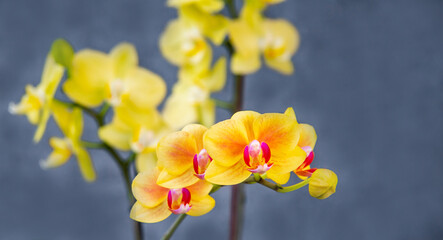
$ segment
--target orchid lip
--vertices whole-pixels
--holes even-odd
[[[271,168],[273,164],[268,165],[266,162],[265,164],[257,166],[257,168],[253,169],[248,169],[249,171],[253,173],[257,173],[260,174],[260,175],[265,173]]]
[[[190,204],[191,198],[191,194],[189,190],[185,188],[180,188],[182,189],[170,189],[168,193],[167,201],[169,208],[170,211],[175,214],[182,214],[187,212],[191,209],[192,205]]]
[[[207,168],[208,168],[209,164],[212,160],[212,159],[204,148],[199,153],[194,155],[193,160],[193,166],[195,174],[194,175],[199,178],[202,179],[204,179],[204,175]]]
[[[270,148],[266,142],[260,142],[254,139],[251,143],[246,146],[245,147],[243,153],[243,157],[245,164],[249,167],[249,171],[256,173],[263,172],[263,173],[267,171],[272,165],[273,164],[269,162],[271,158],[271,152]]]
[[[184,204],[182,203],[178,209],[171,209],[171,208],[169,209],[172,213],[177,214],[183,214],[188,212],[192,207],[192,206],[188,204]]]
[[[205,173],[201,173],[203,174],[195,174],[193,175],[200,179],[203,180],[205,180]]]

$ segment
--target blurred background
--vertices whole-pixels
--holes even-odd
[[[257,73],[246,77],[245,108],[262,112],[282,112],[289,106],[294,107],[299,121],[312,124],[318,133],[315,166],[334,170],[340,178],[336,194],[325,200],[311,198],[307,188],[287,194],[279,194],[260,186],[248,185],[243,239],[379,239],[443,239],[443,0],[289,0],[266,10],[267,17],[288,19],[299,29],[302,44],[293,59],[297,71],[291,76],[284,76],[265,67]],[[98,180],[91,184],[83,182],[75,160],[57,169],[43,171],[37,163],[52,151],[47,144],[48,136],[60,134],[52,121],[44,138],[37,146],[32,141],[35,127],[30,125],[25,117],[11,115],[7,112],[8,102],[19,102],[26,84],[38,84],[47,53],[53,40],[60,37],[68,39],[76,49],[92,48],[107,52],[120,41],[128,41],[136,45],[141,65],[162,76],[170,88],[176,80],[176,69],[163,58],[158,49],[158,39],[168,21],[176,17],[176,10],[165,7],[165,1],[55,0],[0,0],[0,117],[0,239],[132,239],[132,226],[128,216],[128,204],[118,168],[106,154],[100,151],[91,151],[98,174]],[[228,239],[230,189],[225,188],[215,194],[216,208],[200,218],[190,217],[180,226],[173,239]],[[146,239],[159,239],[175,218],[171,217],[161,223],[145,225]],[[96,139],[94,122],[86,117],[86,139]],[[227,100],[231,91],[228,85],[224,91],[215,96]],[[227,111],[219,110],[218,120],[229,118]],[[227,54],[222,48],[217,54]]]

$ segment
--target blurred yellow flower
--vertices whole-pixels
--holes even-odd
[[[263,55],[266,65],[271,68],[283,74],[292,74],[294,70],[291,58],[298,48],[300,40],[299,35],[295,27],[287,21],[282,19],[262,19],[260,14],[251,10],[252,12],[245,12],[244,17],[234,21],[229,25],[229,33],[235,52],[232,57],[231,66],[232,71],[237,74],[249,74],[253,73],[259,69],[261,65],[260,56]]]
[[[100,139],[114,147],[121,150],[127,151],[131,150],[136,153],[140,153],[154,151],[159,140],[163,135],[169,132],[169,130],[166,126],[161,118],[161,116],[155,108],[140,109],[133,105],[126,103],[114,108],[115,113],[112,121],[99,129],[98,134]]]
[[[338,180],[337,176],[333,171],[326,169],[317,169],[312,175],[309,184],[309,191],[311,196],[319,199],[323,199],[327,198],[334,193],[335,193]]]
[[[95,50],[86,49],[76,53],[73,59],[70,77],[63,85],[64,92],[74,101],[88,107],[95,107],[100,105],[103,101],[107,101],[112,106],[118,106],[124,102],[128,102],[133,105],[139,108],[149,108],[156,107],[163,99],[166,93],[166,86],[164,82],[160,77],[144,68],[138,67],[138,57],[134,46],[128,43],[121,43],[112,49],[109,55]]]
[[[223,185],[233,185],[243,182],[252,173],[256,173],[269,178],[279,184],[284,184],[289,180],[290,172],[297,168],[303,161],[306,157],[306,153],[300,148],[296,147],[299,140],[300,135],[297,122],[290,117],[284,114],[275,113],[261,114],[251,111],[240,111],[233,115],[231,119],[220,122],[211,127],[206,133],[204,137],[204,147],[213,160],[206,171],[206,180],[213,183]]]
[[[182,21],[184,26],[191,28],[196,27],[200,30],[201,34],[210,39],[214,44],[219,45],[223,42],[227,33],[228,29],[229,21],[224,15],[218,14],[214,15],[203,11],[196,7],[191,5],[192,6],[186,6],[179,8],[179,17],[180,21]]]
[[[55,62],[54,58],[49,54],[46,59],[46,60],[40,83],[35,87],[28,85],[25,87],[26,93],[18,104],[10,103],[9,106],[9,112],[12,114],[21,114],[26,115],[30,123],[38,126],[34,136],[34,141],[37,142],[42,138],[48,121],[50,116],[50,107],[56,90],[63,76],[64,68]]]
[[[164,57],[173,64],[179,66],[189,65],[195,67],[193,68],[205,69],[209,68],[212,57],[212,50],[210,46],[206,41],[201,30],[197,25],[192,25],[186,24],[186,22],[180,19],[177,19],[170,22],[161,36],[159,44],[160,44],[160,49]]]
[[[215,205],[215,200],[208,195],[212,188],[212,184],[202,180],[200,180],[194,184],[183,188],[165,188],[156,184],[159,174],[159,170],[155,168],[140,173],[134,178],[132,185],[133,194],[137,201],[133,206],[130,213],[130,217],[135,220],[140,222],[151,223],[159,222],[167,218],[171,213],[178,214],[187,214],[193,216],[199,216],[208,213]]]
[[[183,67],[179,73],[179,80],[174,87],[171,95],[167,98],[163,112],[163,118],[170,128],[175,129],[179,129],[190,123],[198,122],[206,126],[211,126],[215,120],[215,102],[210,97],[210,93],[220,91],[224,87],[226,80],[226,58],[220,58],[215,64],[212,69],[202,69],[198,71],[191,67]]]
[[[65,136],[64,138],[60,138],[54,137],[50,138],[50,144],[53,149],[53,151],[48,158],[40,162],[42,168],[46,169],[60,166],[64,164],[68,161],[72,154],[76,156],[80,170],[84,179],[89,182],[94,181],[96,177],[92,161],[85,147],[82,146],[81,141],[81,137],[83,129],[83,122],[81,109],[77,108],[69,109],[63,104],[55,101],[51,104],[51,108],[55,121]]]

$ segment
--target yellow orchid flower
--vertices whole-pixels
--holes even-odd
[[[312,175],[309,184],[309,192],[311,196],[319,199],[323,199],[327,198],[334,193],[335,193],[338,180],[337,176],[333,171],[326,169],[317,169]]]
[[[160,186],[156,183],[160,172],[156,168],[138,174],[133,181],[132,186],[133,194],[137,201],[133,206],[130,213],[130,217],[136,221],[148,223],[152,223],[159,222],[167,218],[171,213],[178,214],[187,214],[193,216],[200,216],[209,212],[215,205],[215,200],[208,195],[212,188],[212,184],[205,181],[201,180],[194,184],[183,188],[165,188]]]
[[[220,91],[224,87],[226,80],[226,58],[220,58],[211,70],[197,71],[191,67],[183,67],[179,73],[179,81],[174,87],[172,93],[167,100],[163,112],[163,118],[171,129],[179,129],[190,123],[199,122],[206,126],[211,126],[215,120],[215,102],[210,97],[210,93]]]
[[[156,107],[163,99],[166,93],[166,86],[163,80],[157,75],[147,70],[138,66],[138,57],[134,46],[128,43],[121,43],[112,49],[109,55],[95,50],[86,49],[76,53],[73,59],[70,77],[63,85],[63,90],[72,100],[88,107],[96,107],[106,101],[113,106],[118,106],[124,102],[128,102],[140,108],[149,108]]]
[[[300,132],[300,137],[299,141],[297,145],[299,147],[305,151],[307,156],[303,163],[299,166],[297,168],[294,172],[300,179],[305,180],[306,178],[311,176],[313,172],[314,172],[318,169],[314,168],[309,168],[314,158],[314,153],[313,149],[314,149],[316,143],[317,137],[315,130],[312,125],[306,124],[299,124]],[[296,121],[296,117],[293,108],[288,108],[285,112],[286,115],[291,117]]]
[[[161,171],[156,183],[163,187],[172,188],[182,188],[196,183],[199,179],[204,180],[205,172],[209,164],[212,160],[205,149],[203,147],[203,136],[207,129],[206,127],[198,124],[190,124],[183,128],[182,131],[175,132],[168,135],[161,139],[157,147],[157,154],[158,160],[157,165],[161,170]]]
[[[18,104],[10,103],[9,106],[9,112],[12,114],[26,115],[30,123],[38,126],[34,136],[34,141],[36,142],[40,141],[43,135],[50,116],[50,107],[56,90],[63,76],[64,68],[55,62],[54,58],[49,54],[46,59],[46,60],[40,83],[35,87],[28,85],[25,87],[26,93]]]
[[[132,150],[133,152],[138,153],[149,152],[154,151],[159,140],[162,136],[170,131],[166,126],[157,110],[153,108],[149,109],[139,109],[132,105],[127,104],[123,104],[113,109],[116,110],[112,122],[100,128],[98,132],[99,138],[105,142],[118,149],[126,151]]]
[[[231,66],[232,71],[237,74],[249,74],[253,73],[261,67],[260,56],[263,55],[266,65],[271,68],[283,74],[292,74],[294,70],[292,65],[291,58],[298,48],[300,42],[298,33],[295,27],[287,21],[282,19],[270,20],[272,19],[265,19],[260,22],[258,30],[244,19],[239,19],[231,23],[229,27],[229,35],[235,49],[235,53],[232,57]]]
[[[210,13],[217,12],[224,8],[224,4],[223,0],[168,0],[167,3],[168,6],[173,7],[179,8],[189,6],[197,7],[199,10]]]
[[[205,39],[202,31],[198,25],[191,25],[181,19],[177,19],[170,22],[161,36],[159,43],[161,52],[166,59],[173,64],[179,66],[184,66],[189,65],[195,67],[193,68],[205,69],[209,68],[212,57],[212,49]]]
[[[205,177],[207,181],[217,184],[224,185],[232,185],[240,183],[250,176],[251,173],[256,173],[269,178],[279,184],[284,184],[289,180],[290,172],[297,168],[303,161],[306,157],[306,153],[300,147],[296,147],[300,136],[298,125],[294,119],[284,114],[274,113],[261,114],[251,111],[240,111],[233,115],[231,119],[220,122],[211,127],[206,133],[204,137],[204,147],[213,160],[206,171]]]
[[[81,145],[81,137],[83,129],[83,122],[81,109],[75,108],[71,110],[61,103],[57,102],[53,102],[51,105],[51,109],[56,122],[65,136],[65,138],[60,138],[54,137],[50,138],[50,146],[54,149],[47,159],[41,161],[40,166],[45,169],[57,167],[66,163],[72,155],[76,155],[80,170],[84,179],[89,182],[94,181],[96,177],[92,161],[86,149]]]
[[[184,6],[179,8],[179,17],[180,21],[182,21],[184,26],[192,27],[196,27],[200,30],[201,34],[210,39],[214,44],[218,45],[222,44],[223,40],[224,40],[228,30],[229,20],[225,16],[220,14],[214,15],[203,11],[197,7],[192,5],[188,6]]]

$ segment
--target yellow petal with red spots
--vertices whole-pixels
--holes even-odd
[[[133,206],[130,213],[130,218],[131,218],[136,221],[147,223],[154,223],[159,222],[165,219],[170,215],[171,215],[171,211],[168,209],[168,205],[166,201],[164,201],[160,204],[151,208],[148,207],[143,205],[138,201],[133,205]]]
[[[134,197],[142,204],[147,207],[154,207],[161,203],[161,202],[166,200],[169,189],[161,187],[156,183],[159,173],[158,169],[154,169],[149,171],[139,173],[133,181],[132,185],[132,189]]]
[[[193,159],[195,154],[198,153],[196,141],[194,136],[187,132],[181,131],[172,133],[162,138],[159,142],[157,146],[157,150],[158,164],[162,167],[166,169],[171,174],[176,175],[180,175],[193,166]]]
[[[246,128],[242,122],[238,120],[226,120],[216,124],[209,129],[206,133],[204,137],[204,146],[207,151],[214,161],[219,165],[227,167],[231,166],[235,164],[242,159],[245,146],[249,144]]]
[[[215,205],[215,201],[212,197],[208,195],[203,196],[197,196],[191,195],[191,201],[190,203],[192,207],[191,208],[186,214],[190,215],[191,216],[199,216],[203,215],[207,213],[213,209]]]
[[[210,182],[215,184],[224,185],[233,185],[238,184],[242,182],[248,178],[251,174],[251,172],[247,170],[247,166],[245,164],[243,160],[242,160],[231,166],[227,167],[219,165],[213,160],[206,171],[205,179]]]

